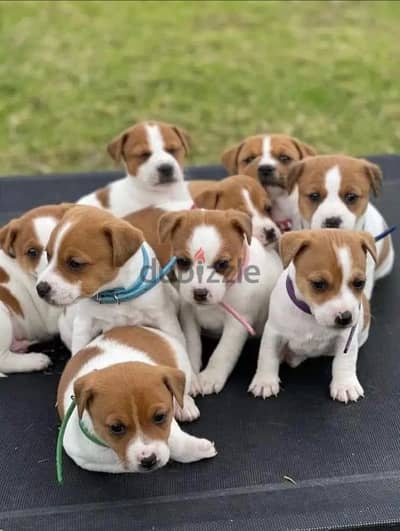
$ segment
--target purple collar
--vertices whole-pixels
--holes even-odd
[[[305,313],[312,315],[312,314],[311,310],[309,306],[306,302],[299,299],[296,296],[293,283],[289,275],[290,274],[287,274],[286,281],[286,287],[289,297],[295,305],[298,308]]]

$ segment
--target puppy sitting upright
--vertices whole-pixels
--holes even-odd
[[[187,133],[175,126],[161,122],[141,122],[126,130],[116,137],[108,146],[108,151],[111,157],[118,163],[122,162],[127,172],[127,176],[122,179],[112,182],[108,186],[81,198],[77,203],[107,209],[118,217],[122,217],[134,211],[170,200],[183,200],[191,199],[183,175],[183,165],[185,156],[189,149],[189,142]]]
[[[249,389],[255,396],[268,397],[279,394],[279,364],[286,360],[292,367],[296,367],[307,358],[325,355],[333,356],[332,375],[330,390],[332,398],[344,402],[355,401],[364,394],[356,373],[358,350],[368,338],[370,315],[368,301],[364,294],[367,273],[366,262],[367,253],[376,261],[376,250],[374,240],[369,233],[343,230],[297,230],[286,234],[280,239],[280,252],[285,267],[271,295],[269,317],[265,327],[260,350],[257,371]]]
[[[287,178],[288,190],[297,204],[301,219],[302,227],[315,229],[320,228],[335,228],[359,230],[365,230],[375,237],[382,233],[387,227],[385,220],[379,212],[369,201],[371,193],[376,196],[380,192],[382,177],[379,167],[369,161],[341,155],[330,155],[313,157],[298,163],[293,166]],[[368,275],[365,293],[369,299],[372,293],[374,281],[390,273],[394,260],[394,253],[391,236],[387,236],[376,244],[377,250],[377,264],[369,257],[367,263],[372,273]]]
[[[194,380],[192,392],[205,394],[218,393],[224,386],[237,361],[250,329],[249,324],[255,328],[256,333],[261,333],[267,316],[269,295],[282,269],[279,257],[273,249],[264,249],[259,241],[251,237],[252,232],[251,219],[240,211],[191,210],[191,211],[165,213],[161,218],[159,225],[160,241],[171,241],[173,255],[177,258],[175,270],[179,285],[179,291],[182,298],[181,319],[193,368],[197,374],[201,368],[201,347],[200,332],[202,328],[221,335],[221,339],[210,359],[206,369],[199,374],[198,381]]]
[[[267,190],[273,202],[272,217],[282,231],[298,228],[297,204],[288,197],[286,186],[286,178],[291,167],[296,162],[310,156],[314,156],[316,152],[314,148],[292,137],[281,134],[273,134],[269,135],[257,135],[246,138],[238,144],[226,150],[222,156],[222,163],[231,175],[238,173],[248,175],[258,180]]]
[[[50,307],[38,297],[35,287],[37,277],[47,265],[45,249],[52,230],[70,205],[63,205],[46,206],[33,209],[22,216],[11,221],[0,230],[0,302],[0,373],[27,372],[42,370],[50,364],[50,360],[46,355],[39,353],[19,354],[26,351],[32,343],[48,340],[58,332],[57,324],[60,313],[59,309]]]

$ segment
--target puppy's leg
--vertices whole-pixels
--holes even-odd
[[[206,439],[201,439],[188,434],[181,430],[181,429],[175,420],[172,420],[170,434],[168,442],[170,450],[170,458],[178,462],[185,463],[198,461],[200,460],[214,457],[217,453],[214,443]]]
[[[332,367],[332,378],[330,386],[330,394],[333,399],[346,403],[350,401],[357,401],[359,398],[364,396],[364,391],[358,379],[356,372],[356,368],[358,353],[358,342],[356,337],[353,337],[352,345],[347,353],[344,353],[342,349],[334,355]],[[357,332],[354,334],[356,336]]]
[[[88,345],[92,339],[102,331],[100,329],[94,330],[92,321],[89,317],[85,317],[80,313],[78,313],[75,318],[73,323],[71,351],[72,355],[76,354],[80,350]]]
[[[199,373],[201,369],[202,359],[202,346],[201,341],[200,328],[191,305],[182,301],[180,309],[180,320],[186,341],[187,350],[192,367],[195,374]]]
[[[228,315],[225,320],[223,332],[220,340],[209,361],[207,366],[199,375],[199,383],[202,396],[213,393],[218,393],[222,390],[237,361],[248,336],[246,329],[232,317]]]
[[[278,395],[280,388],[279,370],[280,362],[280,354],[285,344],[283,337],[275,331],[275,330],[267,321],[264,331],[261,343],[256,373],[249,387],[249,391],[256,397],[266,398]]]
[[[200,412],[193,398],[189,394],[185,394],[183,400],[183,406],[182,408],[178,405],[176,401],[174,401],[175,411],[175,418],[182,422],[191,422],[195,420],[200,417]]]

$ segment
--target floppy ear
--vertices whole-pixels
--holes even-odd
[[[91,379],[91,374],[85,375],[76,380],[74,384],[74,393],[75,401],[77,405],[77,409],[79,418],[81,419],[84,411],[87,407],[90,401],[94,396],[94,391]]]
[[[279,250],[280,254],[283,264],[284,268],[287,268],[291,261],[303,250],[310,244],[310,236],[308,230],[302,230],[300,231],[296,231],[288,232],[283,234],[279,241]]]
[[[244,142],[236,145],[224,151],[221,157],[221,161],[224,166],[228,171],[230,175],[237,173],[238,169],[238,158],[240,151],[244,144]]]
[[[378,166],[366,160],[363,160],[364,170],[366,175],[370,182],[371,189],[373,192],[374,196],[378,196],[381,190],[382,184],[382,172]]]
[[[313,156],[317,155],[317,152],[314,147],[311,146],[295,138],[292,138],[292,141],[299,153],[301,159],[305,158],[309,156]]]
[[[172,238],[174,233],[181,224],[186,215],[186,211],[179,211],[177,212],[170,212],[163,214],[159,220],[158,225],[158,235],[160,243],[164,243]]]
[[[122,133],[114,138],[107,146],[107,150],[109,154],[113,160],[119,163],[121,160],[121,158],[124,159],[123,155],[123,151],[124,145],[129,135],[129,130]]]
[[[208,210],[212,210],[217,209],[217,205],[220,198],[222,194],[222,192],[216,189],[211,190],[205,190],[194,197],[194,201],[195,205],[199,208],[203,208]]]
[[[163,369],[163,381],[166,386],[171,393],[175,398],[179,406],[183,408],[183,399],[184,395],[186,378],[184,372],[180,370],[172,368],[167,367]]]
[[[143,233],[139,229],[135,228],[128,223],[122,220],[117,219],[107,223],[103,227],[103,232],[109,240],[110,245],[112,249],[112,258],[113,266],[118,267],[122,267],[128,259],[132,257],[137,251],[144,240]]]
[[[370,233],[365,231],[360,231],[359,236],[361,241],[361,245],[365,253],[369,253],[372,257],[375,263],[377,263],[377,251],[375,241],[373,237]]]
[[[250,216],[242,212],[232,209],[226,210],[226,216],[235,230],[237,230],[241,235],[245,237],[249,245],[251,243],[252,235],[252,222]]]
[[[290,169],[288,174],[286,178],[286,188],[288,193],[290,194],[293,190],[298,180],[302,174],[305,168],[305,162],[301,161],[300,162],[296,162]]]
[[[14,259],[16,256],[14,246],[17,235],[20,227],[20,223],[18,219],[12,220],[0,230],[0,246],[4,251],[7,254]]]
[[[191,140],[190,136],[185,130],[174,125],[171,125],[171,127],[177,135],[179,138],[184,148],[186,154],[189,152],[190,148]]]

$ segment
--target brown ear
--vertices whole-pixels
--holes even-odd
[[[377,263],[377,251],[375,241],[373,237],[369,232],[363,231],[358,234],[359,235],[361,242],[362,247],[365,253],[369,253],[372,257],[375,263]]]
[[[109,240],[112,251],[112,258],[113,266],[118,267],[122,267],[128,259],[132,257],[137,251],[144,240],[143,233],[139,229],[135,228],[123,220],[116,219],[103,225],[103,231]]]
[[[184,148],[186,154],[189,152],[190,148],[191,140],[190,136],[185,130],[174,125],[170,125],[179,138]]]
[[[89,402],[93,399],[94,395],[94,390],[93,388],[91,374],[89,374],[81,377],[75,381],[74,386],[74,393],[75,401],[77,405],[77,409],[79,418],[81,419],[84,411],[88,406]]]
[[[119,163],[121,160],[121,158],[124,159],[123,155],[123,151],[124,145],[129,135],[129,131],[125,131],[119,135],[112,140],[107,146],[107,150],[109,154],[113,160]]]
[[[20,223],[18,219],[12,220],[0,230],[0,246],[6,254],[13,258],[17,257],[16,256],[14,246],[17,235],[20,228]]]
[[[250,216],[245,213],[232,209],[226,210],[226,216],[235,230],[237,230],[241,235],[245,237],[249,245],[251,243],[252,235],[252,222]]]
[[[302,174],[305,168],[305,162],[301,161],[300,162],[296,162],[290,169],[288,174],[286,178],[286,188],[288,193],[290,194],[293,190],[298,180]]]
[[[382,183],[382,172],[378,166],[368,161],[363,160],[364,168],[365,173],[368,178],[370,182],[371,189],[373,192],[374,196],[378,196],[381,191]]]
[[[238,169],[238,158],[240,151],[244,144],[244,142],[236,145],[224,151],[221,157],[221,161],[224,166],[228,171],[230,175],[237,173]]]
[[[317,155],[317,152],[314,147],[311,146],[295,138],[292,138],[292,141],[299,153],[301,159],[305,158],[309,156],[313,156]]]
[[[173,368],[164,368],[163,371],[163,381],[166,386],[175,398],[179,406],[183,408],[183,401],[185,389],[185,385],[186,379],[184,372],[180,370]]]
[[[300,231],[296,231],[288,232],[283,234],[279,241],[279,250],[281,258],[283,263],[283,267],[287,268],[291,261],[303,250],[310,244],[310,236],[308,230],[302,230]]]
[[[208,189],[210,190],[205,190],[194,197],[194,202],[198,208],[203,208],[208,210],[212,210],[217,209],[218,202],[222,194],[222,192],[216,189]]]
[[[168,212],[161,216],[158,223],[158,235],[160,243],[164,243],[172,238],[175,231],[179,227],[186,215],[186,211],[180,211],[176,212]]]

